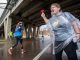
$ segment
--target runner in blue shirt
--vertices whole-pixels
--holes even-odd
[[[24,27],[22,22],[19,22],[16,27],[15,29],[14,36],[16,40],[16,42],[14,46],[13,46],[8,50],[9,54],[12,54],[11,50],[18,45],[18,42],[22,43],[21,44],[21,53],[23,54],[24,53],[23,48],[22,40],[23,42],[22,38]]]

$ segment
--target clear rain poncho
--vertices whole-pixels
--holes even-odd
[[[51,38],[53,46],[53,54],[57,54],[59,52],[64,48],[72,41],[76,41],[76,36],[73,28],[71,24],[72,20],[70,21],[65,17],[64,17],[63,13],[62,15],[55,17],[57,16],[52,16],[54,17],[50,18],[50,20],[47,24],[47,25],[49,28],[51,36]],[[58,43],[56,46],[56,42],[59,42],[61,43]]]

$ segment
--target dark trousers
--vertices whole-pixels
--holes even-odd
[[[64,49],[59,52],[60,53],[55,54],[55,59],[58,60],[62,60],[62,54],[63,50],[64,50],[68,57],[68,60],[78,60],[77,57],[76,51],[77,47],[77,44],[72,41],[72,42],[69,43],[69,45],[67,45]]]
[[[21,45],[21,49],[23,49],[23,44],[22,43],[23,41],[21,36],[17,37],[15,37],[16,41],[15,45],[11,47],[13,48],[17,46],[19,41]]]

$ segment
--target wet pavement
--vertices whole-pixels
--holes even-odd
[[[9,47],[7,43],[3,44],[0,44],[0,60],[33,60],[33,58],[43,50],[46,45],[47,47],[47,43],[48,45],[51,41],[49,39],[41,40],[43,39],[38,40],[40,39],[35,40],[37,39],[33,39],[29,40],[24,40],[23,45],[24,43],[24,47],[25,53],[23,54],[21,54],[20,44],[15,48],[14,48],[12,53],[14,54],[10,55],[9,55],[7,51]],[[52,56],[51,48],[50,46],[38,60],[55,60],[53,54]],[[67,60],[67,57],[65,53],[63,53],[63,60]],[[79,50],[77,51],[78,57],[80,57],[80,51]],[[77,44],[80,45],[80,43]]]
[[[20,44],[18,44],[18,46],[15,48],[13,49],[12,53],[14,53],[12,55],[9,55],[7,51],[8,50],[9,46],[8,46],[9,44],[6,43],[5,44],[0,45],[0,60],[33,60],[34,57],[36,56],[38,53],[40,53],[43,49],[49,42],[46,42],[46,40],[44,41],[44,40],[36,40],[36,39],[32,39],[32,40],[24,40],[23,43],[24,44],[24,50],[25,50],[25,53],[24,54],[21,54]],[[43,59],[44,60],[44,57],[46,58],[46,57],[49,57],[50,58],[49,60],[52,60],[51,58],[53,57],[51,55],[49,55],[51,52],[49,51],[50,50],[50,47],[47,52],[45,52],[45,54],[43,54],[43,56],[41,56],[39,60],[42,60]],[[44,55],[45,55],[45,56]],[[44,56],[44,57],[43,57]]]

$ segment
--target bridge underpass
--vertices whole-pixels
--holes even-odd
[[[40,31],[39,28],[40,26],[45,24],[43,20],[40,15],[40,11],[43,9],[45,9],[45,13],[46,13],[48,18],[50,18],[50,8],[49,8],[51,3],[57,2],[61,4],[63,11],[68,11],[70,12],[78,18],[80,18],[80,0],[72,1],[74,0],[64,0],[66,1],[62,0],[23,0],[21,4],[12,12],[4,22],[4,26],[3,28],[5,33],[6,39],[8,35],[8,33],[11,29],[15,30],[14,29],[16,25],[19,21],[23,21],[25,26],[27,37],[28,38],[30,39],[28,39],[24,40],[24,47],[26,48],[24,48],[26,51],[22,56],[20,52],[19,45],[18,47],[14,49],[13,54],[11,57],[7,52],[7,48],[8,49],[7,43],[3,44],[0,51],[1,56],[0,57],[1,60],[32,60],[36,55],[42,51],[47,44],[46,42],[49,42],[49,40],[45,40],[43,43],[42,40],[38,39],[35,38],[38,37]],[[51,53],[51,47],[49,47],[49,49],[38,59],[41,60],[53,60],[53,55]],[[32,38],[31,40],[30,38],[31,36]]]

